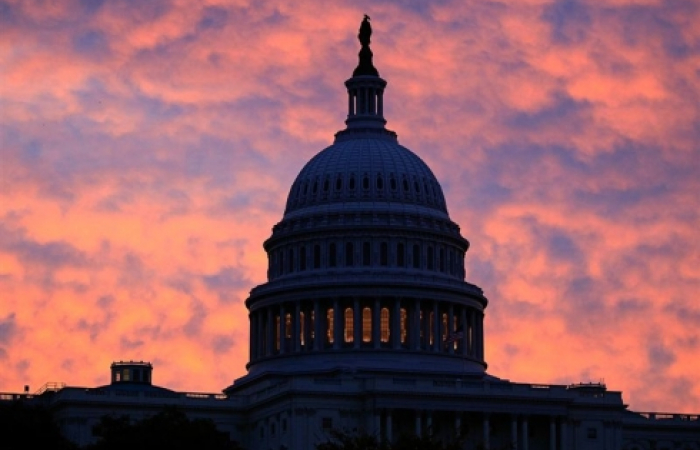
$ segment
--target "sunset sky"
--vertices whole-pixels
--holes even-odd
[[[364,13],[372,17],[374,64],[388,84],[384,99],[387,126],[431,167],[444,189],[450,214],[472,246],[466,256],[467,280],[482,287],[489,301],[485,319],[486,355],[490,374],[519,382],[567,384],[602,380],[636,411],[700,413],[700,25],[700,3],[694,0],[332,1],[166,1],[156,0],[0,1],[0,364],[0,392],[35,391],[48,381],[91,387],[109,383],[109,363],[118,360],[144,360],[154,363],[154,383],[177,390],[219,392],[244,373],[248,355],[247,293],[265,280],[267,259],[261,245],[281,218],[288,190],[300,169],[344,127],[347,101],[344,82],[357,64],[357,31]]]

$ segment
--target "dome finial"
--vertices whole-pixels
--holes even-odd
[[[353,72],[353,76],[370,75],[375,76],[379,76],[377,69],[373,65],[372,60],[373,54],[369,47],[371,39],[372,29],[370,23],[370,18],[366,13],[359,29],[358,38],[361,44],[361,49],[359,53],[359,63],[357,67]]]

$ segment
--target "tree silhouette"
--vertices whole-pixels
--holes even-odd
[[[31,404],[24,401],[0,401],[0,435],[2,440],[0,446],[4,450],[15,450],[33,448],[64,450],[73,450],[78,448],[62,436],[50,410],[41,404]]]
[[[86,447],[86,450],[123,450],[127,448],[131,450],[151,450],[155,448],[167,448],[171,450],[187,450],[197,448],[216,450],[243,450],[238,444],[232,441],[226,433],[219,431],[213,421],[209,419],[196,419],[190,420],[182,411],[172,408],[168,408],[157,414],[137,422],[132,422],[128,416],[103,416],[100,421],[93,429],[93,434],[98,437],[98,441]]]

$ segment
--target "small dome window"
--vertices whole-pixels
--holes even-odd
[[[308,181],[309,180],[305,181],[303,186],[303,190],[302,194],[305,195],[307,195],[308,191],[308,187],[309,183]]]
[[[349,189],[354,191],[355,189],[355,178],[353,173],[350,177],[349,182]]]
[[[392,173],[392,175],[390,177],[390,187],[392,191],[396,191],[397,187],[397,183],[395,178]]]
[[[376,184],[377,189],[379,190],[383,190],[384,184],[381,174],[378,174]]]
[[[314,182],[312,189],[312,194],[316,194],[318,190],[318,180],[317,178]]]
[[[363,178],[363,189],[365,190],[369,190],[370,186],[369,178],[368,174],[365,174]]]
[[[342,188],[342,176],[339,174],[338,173],[336,180],[336,185],[335,187],[336,191],[340,191]]]
[[[416,193],[420,194],[421,191],[419,182],[416,180],[414,180],[414,189]]]
[[[330,183],[330,180],[327,178],[326,178],[323,185],[323,190],[324,192],[328,192]]]
[[[407,178],[404,177],[403,180],[403,190],[406,192],[410,191],[409,190],[409,183],[407,179]]]

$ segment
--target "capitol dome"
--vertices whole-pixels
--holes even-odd
[[[252,290],[246,304],[250,312],[250,348],[249,377],[267,373],[314,372],[341,370],[411,370],[419,365],[433,372],[470,374],[483,377],[486,367],[483,351],[483,314],[487,301],[480,288],[465,281],[464,258],[470,243],[460,235],[459,226],[450,219],[441,187],[432,171],[416,154],[399,144],[396,133],[385,128],[383,95],[386,84],[374,66],[369,45],[370,26],[367,18],[360,32],[359,64],[345,84],[348,94],[346,128],[336,133],[334,143],[317,154],[303,167],[290,188],[283,216],[263,245],[268,255],[268,281]]]

